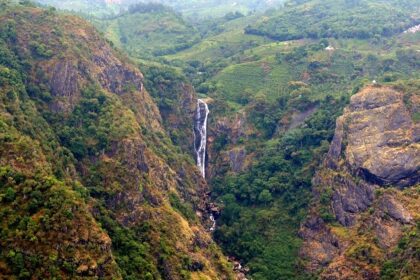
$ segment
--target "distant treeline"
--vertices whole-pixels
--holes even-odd
[[[307,3],[307,1],[299,1],[289,2],[286,7],[270,15],[268,20],[246,27],[245,32],[248,34],[266,36],[273,39],[282,41],[308,38],[312,39],[327,38],[347,38],[368,39],[378,35],[383,36],[391,36],[401,32],[414,25],[419,24],[420,20],[419,18],[412,17],[412,11],[416,9],[415,4],[407,1],[391,1],[384,3],[374,0],[359,0],[333,1],[327,0]]]
[[[128,11],[130,13],[147,13],[166,12],[171,12],[175,13],[175,12],[172,8],[161,4],[155,3],[138,3],[129,6]]]

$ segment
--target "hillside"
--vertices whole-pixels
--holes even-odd
[[[0,274],[45,277],[61,274],[68,278],[87,277],[135,279],[236,279],[241,280],[340,279],[417,279],[419,267],[419,124],[420,63],[419,1],[373,0],[320,1],[316,0],[282,1],[162,1],[152,4],[138,4],[126,10],[119,10],[133,1],[86,2],[81,15],[94,25],[64,12],[27,7],[11,8],[0,15],[2,118],[5,140],[1,143],[0,203],[4,209],[0,261]],[[206,130],[205,180],[195,166],[197,138],[193,133],[205,118],[197,112],[197,97],[208,105],[209,112]],[[82,1],[51,1],[60,8],[77,7]],[[41,192],[33,194],[27,186],[32,184]],[[53,228],[45,226],[53,212]],[[67,251],[58,240],[64,240],[72,249]],[[44,261],[55,272],[45,272]]]
[[[223,16],[228,13],[240,12],[244,14],[257,11],[264,11],[270,8],[275,8],[280,6],[285,0],[267,0],[263,1],[251,0],[244,0],[240,1],[228,0],[223,1],[215,0],[157,0],[153,1],[143,0],[95,0],[91,1],[83,0],[66,1],[54,0],[37,0],[38,3],[55,6],[61,9],[70,10],[80,12],[86,12],[93,15],[100,15],[100,16],[118,13],[122,9],[127,9],[130,5],[142,3],[144,4],[153,3],[162,4],[172,8],[189,18],[194,19],[201,18],[214,18]]]
[[[32,1],[46,6],[53,6],[59,9],[86,13],[84,14],[89,14],[97,16],[106,16],[118,12],[117,7],[113,5],[108,5],[107,0],[80,0],[68,1],[46,0],[40,0],[36,1]]]
[[[246,27],[247,33],[266,36],[278,40],[292,40],[306,38],[355,38],[362,39],[371,38],[375,36],[390,36],[394,34],[399,33],[414,25],[419,23],[419,5],[418,1],[380,0],[360,0],[350,1],[341,0],[337,1],[288,1],[285,9],[281,9],[276,13],[265,18],[255,25]]]
[[[0,274],[5,277],[25,279],[31,277],[47,279],[58,277],[65,279],[83,278],[144,279],[229,279],[226,259],[211,239],[196,212],[205,214],[207,186],[189,157],[177,151],[164,130],[159,110],[145,89],[143,76],[123,55],[112,49],[93,27],[79,18],[37,8],[4,6],[0,15],[1,37],[0,81],[1,86],[0,197],[2,222],[1,235]]]
[[[187,48],[201,40],[197,30],[192,25],[188,23],[172,9],[158,4],[138,4],[130,7],[128,11],[123,13],[108,20],[93,20],[93,23],[117,46],[123,49],[134,58],[150,59],[154,57],[174,53]]]
[[[392,87],[376,86],[366,87],[351,98],[350,104],[338,120],[334,138],[323,166],[314,179],[315,202],[311,210],[310,216],[302,228],[300,233],[305,240],[301,252],[309,270],[320,272],[323,279],[417,279],[420,275],[420,262],[416,254],[419,249],[420,201],[419,197],[420,151],[418,144],[419,132],[419,122],[412,117],[419,113],[420,83],[416,81],[405,87],[397,86]]]

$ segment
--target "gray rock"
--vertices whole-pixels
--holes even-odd
[[[352,179],[339,176],[336,176],[334,179],[335,188],[332,197],[332,208],[337,220],[344,226],[353,226],[356,220],[357,214],[364,211],[372,205],[374,198],[374,191],[375,187],[366,183],[362,182],[356,184]]]
[[[394,199],[391,195],[387,194],[380,198],[379,203],[378,201],[379,208],[382,212],[390,217],[395,220],[403,224],[408,224],[412,222],[413,218],[410,214],[401,203]]]
[[[246,158],[246,153],[245,149],[236,149],[229,151],[229,157],[231,165],[232,171],[235,172],[239,172],[243,170],[245,158]]]
[[[345,159],[353,173],[362,177],[369,182],[381,185],[391,185],[406,186],[411,185],[419,181],[420,171],[420,149],[416,139],[418,139],[418,125],[412,121],[410,113],[406,107],[403,98],[403,94],[387,87],[369,87],[352,97],[351,102],[343,117],[344,123],[342,127],[346,136]],[[344,132],[338,132],[339,136]],[[337,155],[337,151],[332,154]]]
[[[311,271],[317,271],[320,267],[324,267],[340,254],[340,249],[341,245],[338,240],[327,228],[323,220],[315,215],[311,215],[303,225],[299,232],[299,236],[305,240],[305,241],[301,248],[300,253],[301,257],[308,261],[308,265],[307,268]]]

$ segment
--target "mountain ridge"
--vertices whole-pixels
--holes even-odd
[[[33,118],[27,117],[28,111],[11,111],[8,88],[2,86],[3,108],[2,118],[7,124],[3,131],[2,152],[2,183],[6,198],[2,202],[4,221],[17,220],[2,230],[3,239],[2,246],[2,271],[5,275],[37,275],[41,277],[102,277],[134,279],[200,277],[211,279],[228,279],[230,275],[227,262],[204,228],[205,216],[201,222],[194,211],[205,213],[207,186],[188,156],[177,154],[162,125],[159,110],[143,86],[143,75],[123,57],[110,47],[88,23],[73,16],[63,16],[49,10],[27,7],[12,8],[1,13],[0,21],[7,32],[2,32],[2,50],[11,52],[10,61],[2,61],[3,65],[16,61],[19,65],[24,62],[21,72],[26,78],[18,83],[21,93],[15,100],[19,104],[29,104],[40,123],[54,140],[55,150],[63,155],[55,155],[52,148],[45,147],[48,142],[41,136],[42,147],[36,152],[41,157],[34,166],[26,154],[42,133],[26,134]],[[37,193],[38,185],[51,188],[52,196],[62,192],[68,200],[56,214],[61,220],[55,220],[57,230],[47,230],[51,221],[43,208],[47,207],[49,213],[55,209]],[[33,227],[33,231],[25,230],[24,235],[31,239],[31,246],[17,245],[19,220]],[[23,151],[9,133],[19,131],[29,147]],[[12,81],[10,66],[2,66],[2,75],[6,84]],[[30,172],[38,169],[53,178],[48,181]],[[41,244],[55,241],[59,250]],[[8,209],[22,212],[21,217],[12,216]],[[71,237],[68,246],[62,248],[61,241]],[[49,267],[37,265],[38,261],[44,262],[49,258]],[[31,208],[25,208],[35,197],[38,202]],[[25,187],[30,181],[35,185],[32,190]],[[57,159],[63,163],[49,167]],[[83,224],[92,228],[87,234]],[[20,114],[24,121],[15,123]],[[60,235],[47,237],[45,233]],[[16,178],[11,183],[8,178]]]

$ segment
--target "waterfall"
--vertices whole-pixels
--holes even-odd
[[[203,178],[206,176],[205,172],[206,156],[207,134],[207,122],[209,111],[208,106],[202,99],[198,99],[197,104],[196,121],[194,130],[195,144],[195,149],[197,157],[197,166],[200,170]]]
[[[210,214],[210,220],[212,223],[212,225],[210,229],[208,230],[211,232],[215,231],[216,229],[216,222],[215,218],[213,214]]]
[[[207,134],[207,123],[209,112],[208,105],[202,99],[198,99],[197,103],[196,120],[194,130],[194,140],[195,150],[197,157],[197,167],[200,169],[202,177],[205,178],[206,176],[205,169],[206,165],[206,156]],[[212,212],[211,212],[209,217],[212,224],[209,230],[211,232],[215,231],[216,227],[216,220]]]

